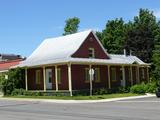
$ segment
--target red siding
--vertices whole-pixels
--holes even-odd
[[[120,70],[121,66],[111,66],[110,68],[110,77],[112,73],[111,72],[112,72],[111,69],[112,68],[116,68],[116,81],[113,81],[111,78],[111,88],[116,88],[121,86],[120,75],[121,70],[120,72]]]
[[[106,66],[94,65],[93,68],[100,68],[100,82],[99,83],[95,82],[93,82],[93,88],[108,88],[108,66]]]
[[[125,74],[126,86],[131,86],[131,75],[130,77],[131,73],[129,76],[130,66],[125,66]]]
[[[88,49],[90,48],[94,48],[95,50],[95,58],[104,59],[108,59],[109,58],[105,53],[100,45],[97,41],[93,34],[91,32],[84,42],[80,47],[72,56],[72,57],[81,58],[88,58],[89,57],[88,54]]]
[[[61,84],[58,84],[58,89],[61,90],[68,90],[69,89],[68,84],[68,69],[67,65],[61,65],[63,66],[59,66],[57,67],[61,69]]]
[[[133,84],[134,86],[137,82],[137,67],[133,66],[135,67],[132,67],[133,77]]]
[[[72,89],[74,90],[85,89],[89,89],[89,83],[85,83],[85,68],[90,67],[86,65],[72,65],[71,71],[72,73]]]
[[[28,71],[28,86],[29,90],[44,90],[43,77],[43,69],[41,68],[33,68],[35,69],[30,69],[26,70]],[[68,73],[67,66],[65,65],[61,66],[58,66],[58,68],[61,68],[61,84],[58,84],[58,89],[61,90],[68,90]],[[48,67],[45,69],[49,68],[53,70],[52,72],[53,72],[52,74],[53,76],[52,79],[53,77],[52,82],[52,90],[55,90],[56,89],[55,80],[55,68],[53,67]],[[34,78],[36,78],[35,74],[36,70],[41,70],[41,82],[40,84],[36,84],[36,79]]]
[[[73,90],[88,89],[90,88],[90,83],[86,83],[85,80],[85,68],[89,68],[89,66],[87,65],[72,65],[72,86]],[[108,88],[108,77],[107,72],[108,74],[107,67],[107,66],[106,66],[95,65],[91,67],[94,68],[100,68],[100,82],[98,83],[94,81],[93,82],[93,89],[96,88]]]
[[[43,78],[43,69],[41,68],[33,68],[35,69],[30,69],[26,70],[29,72],[27,72],[28,76],[28,89],[31,90],[43,90],[44,89]],[[36,73],[35,75],[36,70],[40,70],[41,72],[41,77],[40,82],[41,80],[40,84],[36,84],[36,78],[35,80],[36,76],[35,77]]]

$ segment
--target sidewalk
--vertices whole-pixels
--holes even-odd
[[[115,98],[106,99],[96,100],[65,100],[51,99],[38,99],[24,98],[5,98],[1,97],[0,100],[10,100],[19,101],[23,101],[28,102],[26,101],[31,102],[40,102],[55,103],[65,103],[63,104],[68,103],[94,103],[109,102],[123,100],[128,100],[141,98],[154,97],[156,96],[152,94],[145,94],[147,95],[135,96],[129,97]]]

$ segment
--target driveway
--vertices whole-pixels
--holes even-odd
[[[55,103],[36,102],[26,101],[28,102],[4,100],[0,99],[0,119],[5,120],[159,120],[160,118],[160,99],[159,99],[155,97],[151,97],[149,98],[141,98],[129,100],[124,100],[111,102],[99,103],[75,103],[71,104],[63,103],[65,104]]]

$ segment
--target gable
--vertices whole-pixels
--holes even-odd
[[[71,57],[78,58],[89,58],[89,54],[88,51],[89,53],[89,48],[94,48],[95,54],[95,58],[100,59],[109,59],[109,57],[106,53],[102,46],[98,41],[97,39],[92,32],[91,32],[85,40],[74,54],[73,53]]]

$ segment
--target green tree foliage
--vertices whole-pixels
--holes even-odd
[[[138,56],[140,58],[145,62],[151,62],[152,52],[152,51],[154,47],[154,43],[155,37],[157,33],[158,26],[157,23],[156,18],[153,14],[153,12],[152,12],[147,9],[140,9],[139,14],[139,15],[134,17],[134,21],[131,23],[130,23],[128,31],[127,29],[126,41],[125,48],[128,50],[132,50],[134,55]]]
[[[8,95],[11,94],[14,89],[17,89],[24,88],[24,71],[22,69],[18,68],[17,69],[13,69],[9,70],[9,72],[5,74],[0,77],[0,87],[1,87],[0,89],[3,91],[4,95]],[[6,75],[8,75],[8,78],[3,77]]]
[[[107,22],[106,27],[102,32],[103,33],[97,32],[98,39],[99,38],[104,46],[107,50],[108,53],[112,53],[117,54],[122,52],[124,47],[124,43],[126,31],[126,26],[122,18],[118,19],[112,20],[110,20]]]
[[[155,47],[153,51],[153,58],[152,56],[153,64],[153,70],[152,75],[154,79],[159,81],[160,83],[160,31],[159,29],[159,33],[156,37],[155,42]]]
[[[64,31],[63,35],[66,35],[76,33],[78,31],[78,27],[80,26],[78,26],[80,22],[79,18],[75,17],[71,18],[70,18],[65,21],[66,23],[65,28],[64,26]]]

